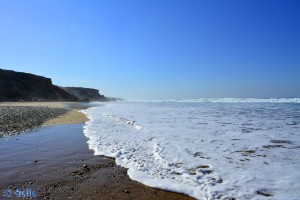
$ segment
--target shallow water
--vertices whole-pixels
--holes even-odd
[[[103,107],[90,108],[84,111],[91,120],[87,122],[83,131],[88,138],[89,147],[94,150],[96,155],[104,155],[116,158],[117,164],[129,168],[128,173],[131,178],[150,186],[173,191],[184,193],[199,199],[224,199],[228,197],[233,197],[237,199],[297,199],[300,195],[300,108],[299,99],[287,100],[244,100],[234,101],[228,99],[221,101],[196,101],[134,102],[105,103]]]
[[[28,177],[48,176],[51,171],[52,167],[60,166],[69,160],[67,158],[81,154],[87,154],[91,153],[86,144],[86,138],[82,135],[83,127],[82,129],[83,124],[73,124],[71,125],[59,125],[40,128],[28,133],[24,133],[19,135],[9,136],[0,139],[0,181],[1,179],[0,188],[4,187],[5,188],[12,184],[23,182]]]

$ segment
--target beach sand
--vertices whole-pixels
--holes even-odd
[[[42,124],[42,126],[56,125],[61,124],[75,124],[82,123],[88,120],[88,119],[85,114],[81,113],[78,109],[72,109],[65,114],[56,118],[49,120]]]
[[[77,109],[72,109],[65,114],[55,119],[50,120],[43,124],[47,126],[35,130],[28,133],[0,138],[0,189],[1,195],[10,191],[14,198],[11,199],[21,199],[16,196],[16,191],[24,191],[30,189],[36,193],[36,199],[193,199],[180,194],[154,189],[146,186],[130,179],[127,174],[127,169],[121,167],[116,165],[114,159],[109,158],[102,156],[94,156],[92,151],[88,149],[87,139],[83,134],[83,122],[87,120],[84,114],[78,112],[80,106],[70,106]],[[45,106],[59,108],[67,107],[62,103],[53,102],[29,103],[25,103],[7,103],[11,106]],[[10,199],[12,198],[1,197],[4,199]],[[1,103],[0,105],[6,105]]]
[[[86,108],[88,104],[86,103],[63,102],[6,102],[4,103],[0,103],[0,106],[37,106],[55,108],[69,108],[69,111],[65,114],[55,118],[47,121],[42,124],[42,126],[56,125],[61,124],[74,124],[83,123],[88,120],[88,119],[84,113],[79,112],[81,109]]]

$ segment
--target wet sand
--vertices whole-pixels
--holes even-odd
[[[88,149],[87,140],[83,134],[83,124],[73,124],[71,125],[63,125],[49,126],[41,128],[29,133],[14,136],[10,136],[0,139],[0,190],[1,196],[10,192],[13,198],[3,197],[1,199],[18,199],[16,191],[24,191],[30,189],[36,193],[36,199],[193,199],[180,194],[154,189],[146,186],[130,179],[127,174],[127,169],[121,167],[116,165],[114,159],[109,158],[102,156],[94,156],[92,151]]]

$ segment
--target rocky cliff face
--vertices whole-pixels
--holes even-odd
[[[18,72],[7,70],[0,69],[0,101],[78,101],[78,98],[68,93],[64,90],[57,86],[53,85],[51,79],[27,73]]]
[[[63,89],[70,94],[71,94],[78,98],[80,102],[81,101],[108,101],[108,100],[105,96],[100,94],[99,91],[99,90],[89,88],[77,87],[60,87]]]

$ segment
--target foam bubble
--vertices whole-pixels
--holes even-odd
[[[300,177],[300,109],[299,104],[276,104],[263,102],[247,103],[235,103],[225,104],[221,103],[159,102],[154,103],[140,102],[119,102],[117,103],[105,103],[103,107],[90,108],[83,111],[90,119],[84,127],[84,132],[88,139],[89,147],[94,150],[96,155],[104,155],[116,158],[117,164],[128,168],[128,173],[131,178],[152,187],[183,193],[199,199],[224,199],[229,198],[244,199],[297,199],[300,195],[299,185]]]

